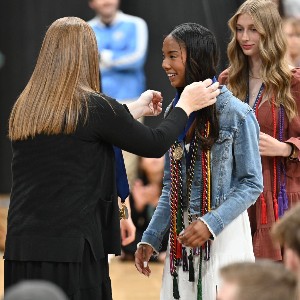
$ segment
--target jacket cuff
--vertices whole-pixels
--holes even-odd
[[[204,219],[203,217],[199,217],[198,220],[202,221],[207,227],[210,232],[212,236],[213,237],[209,239],[211,240],[213,240],[217,237],[216,236],[214,232],[209,225]]]
[[[207,226],[211,233],[213,234],[214,238],[219,234],[220,234],[223,229],[224,229],[224,225],[222,219],[216,211],[210,211],[202,217],[201,216],[201,221],[203,221]]]
[[[156,257],[159,255],[159,251],[158,251],[150,244],[146,242],[140,242],[137,244],[137,248],[139,248],[140,245],[147,245],[151,247],[153,249],[154,253],[152,254],[155,258]]]
[[[160,245],[161,243],[159,238],[154,234],[148,232],[144,232],[143,237],[142,235],[142,239],[140,243],[141,244],[146,244],[150,245],[157,254],[159,253]]]

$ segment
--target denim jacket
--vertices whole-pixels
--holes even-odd
[[[252,110],[249,106],[233,96],[231,92],[224,85],[217,99],[216,105],[220,129],[218,138],[211,149],[211,210],[200,218],[208,227],[214,238],[232,221],[256,201],[263,189],[263,183],[261,161],[258,144],[259,138],[259,126]],[[161,243],[163,237],[170,225],[170,206],[169,201],[171,181],[170,178],[170,164],[169,153],[166,153],[163,186],[162,193],[158,205],[150,222],[146,230],[143,235],[141,243],[146,243],[151,245],[155,251],[159,250]],[[200,149],[196,161],[194,179],[193,178],[190,206],[191,214],[199,216],[200,212],[201,178],[201,174]],[[185,158],[183,157],[182,169],[183,183],[187,182],[186,181]],[[186,192],[184,187],[183,194],[185,200]]]

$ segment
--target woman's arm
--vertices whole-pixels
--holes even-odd
[[[299,151],[300,147],[300,69],[293,69],[292,74],[293,74],[292,79],[291,87],[291,91],[297,107],[297,115],[290,121],[288,121],[288,127],[286,140],[283,142],[278,141],[269,135],[262,133],[260,135],[260,154],[263,156],[267,156],[290,157],[291,159],[286,161],[289,169],[289,165],[294,164],[292,167],[293,171],[295,171],[296,166],[299,161],[300,155]],[[300,167],[297,173],[299,178],[300,172]],[[298,176],[294,172],[293,176],[294,175]]]
[[[133,119],[123,106],[116,101],[102,96],[93,99],[91,105],[96,106],[91,108],[88,123],[89,128],[92,132],[92,135],[96,138],[119,147],[129,152],[146,157],[161,157],[169,148],[178,136],[183,130],[187,120],[187,117],[192,111],[197,110],[212,104],[216,102],[216,96],[220,93],[218,89],[218,83],[212,84],[210,79],[203,82],[193,83],[185,88],[178,103],[166,119],[162,121],[160,125],[155,129],[150,128]]]
[[[141,242],[144,242],[151,245],[155,250],[155,252],[158,252],[161,246],[162,241],[164,236],[170,225],[170,211],[169,198],[171,182],[170,173],[170,164],[169,151],[165,155],[165,162],[163,182],[163,188],[162,193],[159,200],[156,208],[149,224],[147,228],[143,234]]]
[[[164,236],[166,232],[170,225],[170,214],[169,197],[171,180],[170,179],[170,166],[169,153],[165,153],[165,163],[163,183],[163,189],[157,206],[149,224],[147,228],[143,234],[142,239],[138,246],[137,250],[135,254],[135,263],[137,270],[147,276],[150,276],[151,271],[148,265],[148,261],[154,252],[157,256]]]
[[[88,125],[92,132],[93,139],[117,146],[122,149],[140,156],[147,157],[161,157],[168,149],[182,130],[183,130],[187,120],[187,115],[182,109],[178,108],[174,109],[174,111],[167,119],[163,120],[159,126],[155,129],[148,127],[134,119],[121,104],[114,100],[106,99],[95,99],[97,102],[97,110],[91,110],[88,122]]]

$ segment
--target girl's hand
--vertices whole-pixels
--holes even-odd
[[[205,223],[200,220],[196,220],[191,223],[184,231],[184,232],[179,235],[178,240],[180,243],[184,245],[192,248],[201,246],[211,237],[211,233]]]
[[[120,220],[120,224],[121,234],[122,245],[125,246],[133,242],[135,239],[136,232],[136,228],[134,224],[133,223],[131,218],[127,218],[129,219],[124,219]]]
[[[153,253],[153,248],[150,246],[146,244],[141,244],[138,248],[135,253],[135,265],[137,270],[141,273],[148,277],[150,276],[151,272],[148,262],[149,262],[150,258]]]
[[[291,150],[291,145],[287,144],[288,143],[281,142],[269,135],[262,132],[260,132],[259,143],[259,147],[260,155],[263,156],[270,156],[274,157],[275,156],[287,157],[290,155],[292,148]]]

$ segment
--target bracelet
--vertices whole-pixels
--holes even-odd
[[[119,216],[120,220],[123,219],[128,219],[128,214],[129,216],[128,211],[128,209],[125,203],[122,203],[122,207],[120,208],[119,209]]]
[[[298,161],[298,157],[295,155],[297,155],[297,151],[295,146],[294,145],[294,144],[289,143],[291,146],[292,147],[290,155],[288,157],[289,160],[294,161]]]

